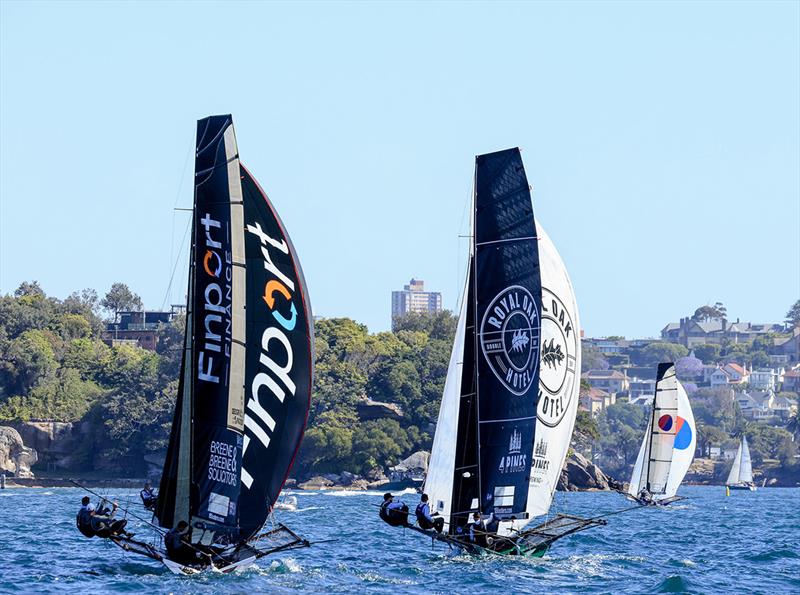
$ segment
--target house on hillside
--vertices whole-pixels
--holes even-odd
[[[631,378],[629,381],[629,389],[630,401],[641,396],[647,396],[652,398],[655,393],[656,379],[647,379]]]
[[[626,375],[616,370],[590,370],[581,375],[581,378],[587,380],[592,388],[598,388],[610,393],[617,393],[627,391],[629,387],[628,379]]]
[[[783,375],[782,386],[783,390],[793,392],[800,393],[800,366],[793,369],[785,371]]]
[[[800,327],[794,327],[791,337],[785,338],[776,338],[773,342],[773,348],[771,352],[770,358],[777,357],[786,360],[779,363],[795,363],[800,362]]]
[[[155,351],[159,333],[162,329],[169,325],[176,315],[182,312],[182,308],[174,305],[171,311],[125,311],[117,313],[117,322],[108,323],[101,339],[110,346],[126,344],[137,345],[144,349]]]
[[[731,323],[724,319],[715,319],[707,321],[695,321],[688,317],[681,319],[679,323],[669,323],[661,330],[661,338],[665,341],[682,344],[690,349],[697,345],[704,344],[720,344],[725,339],[738,343],[752,340],[757,337],[772,333],[785,332],[785,326],[781,324],[762,324],[736,321]]]
[[[749,382],[750,374],[744,366],[734,363],[730,363],[722,365],[718,365],[714,371],[708,377],[708,381],[711,387],[735,384],[741,384]]]
[[[584,410],[589,412],[594,417],[611,405],[616,402],[616,394],[605,391],[601,389],[593,388],[586,393],[581,395],[579,399],[579,407]]]
[[[782,379],[784,372],[784,368],[760,368],[762,369],[752,370],[750,373],[749,383],[752,388],[760,390],[776,390]]]
[[[796,406],[794,402],[784,396],[777,396],[773,390],[759,391],[753,390],[738,392],[736,399],[742,412],[745,417],[755,420],[764,420],[773,418],[777,418],[781,420],[787,420]]]

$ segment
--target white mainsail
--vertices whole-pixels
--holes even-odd
[[[532,519],[548,512],[568,452],[578,408],[579,374],[581,364],[580,329],[577,305],[572,284],[560,255],[542,226],[537,221],[536,226],[537,231],[542,289],[542,346],[540,352],[540,389],[527,506],[528,519],[516,522],[515,528],[519,529]]]
[[[452,350],[435,432],[430,460],[423,491],[428,494],[433,510],[447,519],[450,517],[455,467],[456,445],[461,389],[466,320],[467,316],[469,280],[468,272],[462,297],[455,338]]]
[[[753,482],[751,457],[745,434],[743,435],[735,456],[732,467],[725,485],[749,484]]]
[[[627,492],[635,498],[645,487],[655,499],[669,498],[675,495],[694,457],[696,442],[695,422],[688,397],[683,387],[676,377],[674,365],[660,363],[653,406],[643,441],[636,460]]]

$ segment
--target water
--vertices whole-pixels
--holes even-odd
[[[280,520],[312,540],[334,539],[338,541],[261,559],[259,566],[234,575],[208,573],[193,577],[175,577],[159,564],[124,552],[104,540],[83,538],[73,525],[82,492],[77,489],[10,489],[0,492],[0,592],[82,593],[93,592],[251,592],[292,593],[296,592],[461,593],[496,590],[537,593],[546,592],[718,593],[728,591],[762,593],[800,592],[800,489],[765,489],[724,497],[724,488],[684,487],[680,492],[691,499],[663,509],[645,508],[610,517],[608,525],[559,540],[543,559],[492,558],[480,559],[449,554],[445,545],[431,548],[431,541],[415,533],[386,526],[376,517],[380,494],[373,492],[317,493],[297,492],[298,512],[280,512]],[[557,494],[556,509],[580,515],[600,514],[629,507],[620,495],[608,493]],[[109,493],[120,501],[137,502],[136,492],[112,489]],[[134,519],[129,525],[142,537],[148,530]],[[415,494],[402,496],[411,506],[417,502]]]

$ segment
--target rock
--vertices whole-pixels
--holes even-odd
[[[414,472],[427,473],[430,453],[426,451],[417,451],[399,463],[395,466],[390,468],[391,471],[396,472]]]
[[[339,474],[333,473],[325,473],[327,474],[322,474],[321,478],[322,477],[329,481],[333,484],[336,484],[341,483],[341,477]]]
[[[347,471],[343,471],[339,477],[339,482],[343,485],[352,485],[356,481],[361,479],[361,477],[357,475]]]
[[[367,472],[366,478],[372,482],[388,483],[388,478],[380,467],[375,467]]]
[[[328,488],[334,485],[334,482],[322,476],[315,476],[305,482],[299,483],[297,487],[304,490],[323,490]]]
[[[67,422],[39,421],[32,421],[30,422],[15,422],[11,426],[18,431],[24,443],[37,452],[39,462],[49,468],[71,468],[74,464],[74,453],[80,438],[76,434],[81,427]]]
[[[0,427],[0,472],[4,472],[9,473],[21,478],[32,478],[34,476],[30,468],[37,462],[38,458],[36,450],[26,447],[18,431],[10,427]]]
[[[293,478],[287,478],[284,484],[284,489],[292,488],[297,486],[297,480]]]
[[[558,483],[557,489],[561,491],[596,490],[607,490],[612,489],[612,483],[618,486],[618,482],[611,480],[595,465],[579,453],[574,452],[567,458]]]
[[[386,403],[374,401],[368,397],[364,397],[357,405],[357,412],[359,417],[362,421],[366,421],[378,419],[392,419],[399,420],[403,418],[403,414],[402,410],[398,405],[390,403]]]
[[[355,490],[365,490],[370,489],[370,484],[366,479],[360,478],[354,480],[348,487],[348,489]]]

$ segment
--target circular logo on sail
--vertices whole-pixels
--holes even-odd
[[[502,290],[491,302],[485,312],[481,323],[480,336],[482,350],[485,358],[494,374],[509,391],[516,395],[522,395],[527,392],[534,378],[538,363],[539,341],[539,315],[535,301],[529,291],[524,287],[515,285]]]
[[[576,355],[579,348],[577,331],[574,327],[570,312],[553,292],[543,286],[542,291],[542,301],[540,387],[541,391],[537,414],[540,421],[550,427],[554,427],[560,423],[568,409],[571,401],[574,397],[576,378]]]

